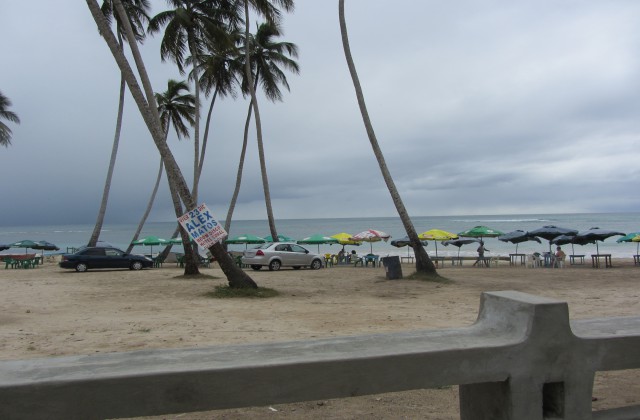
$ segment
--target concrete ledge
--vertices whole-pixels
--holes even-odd
[[[88,419],[129,417],[271,404],[455,385],[461,385],[461,419],[493,419],[496,412],[503,412],[508,419],[541,419],[550,406],[568,419],[588,419],[591,415],[591,390],[595,371],[603,369],[623,369],[640,366],[640,360],[631,344],[640,341],[640,317],[569,322],[567,303],[516,292],[483,292],[478,320],[470,327],[263,344],[146,351],[0,362],[0,419],[29,419],[43,417],[54,419]]]

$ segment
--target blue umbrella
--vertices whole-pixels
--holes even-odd
[[[626,234],[621,232],[612,230],[601,229],[597,227],[593,227],[587,230],[579,232],[576,236],[576,239],[596,242],[597,254],[599,254],[598,241],[603,241],[607,238],[614,236],[623,236]]]

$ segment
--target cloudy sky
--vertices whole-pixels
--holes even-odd
[[[640,205],[637,189],[640,122],[640,6],[637,0],[590,0],[472,1],[347,0],[346,14],[352,51],[376,133],[390,170],[410,215],[463,215],[638,211]],[[0,149],[0,225],[93,223],[98,209],[112,144],[118,96],[119,73],[84,1],[64,1],[4,2],[0,5],[0,35],[3,40],[0,90],[11,100],[22,124],[13,126],[13,146]],[[283,39],[299,45],[301,74],[288,76],[291,90],[281,103],[260,102],[269,179],[275,218],[392,216],[396,213],[366,135],[341,46],[337,1],[328,1],[298,1],[295,13],[285,16]],[[132,100],[127,98],[120,146],[106,223],[137,222],[146,206],[160,158]],[[248,101],[227,99],[216,105],[200,196],[221,220],[225,216],[234,185]],[[266,219],[255,137],[252,130],[240,199],[234,217],[240,219]],[[142,48],[155,91],[165,91],[168,78],[183,79],[171,62],[160,62],[158,37],[147,40]],[[192,142],[168,139],[188,181],[192,178]],[[169,222],[174,216],[164,181],[150,219]],[[156,0],[154,13],[165,9],[165,2]]]

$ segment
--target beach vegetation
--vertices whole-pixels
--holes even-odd
[[[18,116],[13,112],[8,109],[12,105],[10,100],[0,91],[0,145],[7,147],[11,144],[12,130],[1,120],[6,120],[15,123],[19,124],[20,120]]]
[[[117,39],[95,0],[85,0],[100,33],[124,76],[130,91],[155,144],[163,160],[169,180],[170,186],[176,190],[181,200],[188,209],[196,208],[196,201],[189,188],[171,150],[166,143],[164,133],[152,87],[137,44],[130,41],[135,39],[135,35],[126,17],[127,13],[120,0],[113,0],[116,12],[121,16],[130,47],[132,56],[136,66],[137,76],[124,53],[118,44]],[[249,275],[237,267],[222,245],[218,242],[208,248],[211,254],[215,257],[226,276],[230,287],[237,288],[257,288],[257,285]],[[198,107],[198,98],[196,94],[196,111]],[[189,274],[187,269],[185,264],[185,274]],[[176,213],[176,217],[182,216]]]
[[[293,0],[243,0],[244,7],[245,43],[244,54],[245,60],[244,64],[246,81],[244,85],[248,88],[253,109],[258,147],[258,152],[261,170],[268,222],[272,238],[278,238],[272,207],[264,153],[261,119],[254,82],[251,50],[250,21],[249,11],[250,7],[260,15],[264,17],[268,23],[277,24],[280,19],[280,12],[278,7],[283,8],[286,12],[293,11],[294,5]]]
[[[95,247],[99,238],[105,217],[109,194],[118,151],[123,117],[126,83],[123,75],[121,72],[118,107],[115,127],[115,131],[107,174],[103,191],[101,202],[93,231],[86,246]],[[121,0],[122,4],[126,11],[126,16],[129,25],[134,35],[135,42],[142,42],[145,37],[145,25],[149,19],[148,13],[150,6],[148,0]],[[115,12],[114,5],[112,0],[104,0],[101,10],[108,23],[115,21],[117,41],[120,49],[123,49],[126,38],[124,26],[119,15]]]
[[[205,297],[216,298],[269,298],[278,296],[280,294],[277,290],[269,288],[261,287],[253,289],[245,288],[241,289],[233,288],[224,285],[220,285],[215,287],[214,291],[205,293]]]
[[[185,121],[192,126],[195,124],[194,116],[195,112],[195,98],[189,92],[189,85],[184,81],[176,81],[170,79],[167,84],[167,90],[162,93],[156,93],[155,96],[158,107],[158,111],[165,135],[165,143],[167,140],[171,125],[173,122],[173,127],[179,140],[183,137],[189,138],[189,131]],[[147,219],[153,205],[157,193],[164,169],[164,165],[162,159],[160,159],[159,168],[153,190],[144,213],[133,236],[131,243],[125,252],[129,253],[133,247],[133,242],[137,240]],[[171,196],[175,210],[182,213],[182,208],[176,191],[172,189]],[[165,258],[170,250],[171,244],[161,252],[160,258]],[[180,233],[179,224],[171,237],[173,238]],[[182,237],[184,243],[188,238]],[[192,246],[190,252],[193,253]]]
[[[199,74],[202,69],[200,62],[203,52],[213,45],[222,48],[233,46],[233,39],[229,34],[238,24],[240,19],[237,2],[221,1],[205,1],[195,2],[187,0],[168,0],[172,9],[161,12],[154,16],[149,22],[148,32],[152,34],[160,32],[164,28],[161,44],[160,52],[162,60],[169,59],[176,64],[181,74],[185,74],[187,66],[191,68],[190,77],[194,84],[195,105],[193,143],[194,150],[193,179],[191,193],[193,200],[197,203],[200,176],[204,159],[204,142],[201,149],[200,140],[200,78]],[[185,273],[189,272],[193,273],[197,271],[196,257],[185,249],[186,264]],[[187,238],[183,235],[183,246],[190,247]],[[174,198],[174,207],[179,204]]]
[[[416,270],[426,276],[435,278],[439,277],[433,262],[420,242],[418,235],[406,209],[388,168],[383,154],[376,137],[371,120],[369,116],[363,92],[351,52],[349,44],[344,8],[344,0],[339,0],[339,16],[341,35],[345,57],[355,90],[358,103],[369,140],[383,177],[402,223],[410,240],[410,246],[413,248],[416,260]]]

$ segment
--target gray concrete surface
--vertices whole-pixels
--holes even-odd
[[[503,419],[538,420],[554,418],[591,419],[591,394],[595,371],[640,368],[640,317],[618,318],[569,322],[567,303],[511,291],[483,293],[478,320],[469,327],[288,342],[189,349],[160,350],[0,362],[0,419],[60,418],[71,419],[116,418],[273,404],[454,385],[460,384],[461,420]],[[599,418],[609,418],[606,413],[598,413]],[[635,412],[640,417],[640,407]]]

